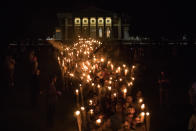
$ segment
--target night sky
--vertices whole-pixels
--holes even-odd
[[[1,30],[5,36],[3,37],[8,41],[18,40],[22,40],[28,38],[32,39],[43,38],[52,34],[54,28],[58,23],[55,13],[68,10],[73,10],[86,7],[91,5],[108,10],[127,13],[131,16],[131,35],[146,35],[151,37],[158,38],[162,36],[169,38],[175,39],[182,36],[182,34],[187,34],[192,37],[196,37],[196,24],[195,15],[196,9],[194,6],[193,1],[192,3],[186,0],[177,1],[173,0],[121,0],[117,1],[107,0],[99,0],[95,1],[85,0],[81,1],[77,0],[73,0],[67,1],[68,0],[61,1],[56,0],[52,1],[44,1],[40,2],[36,1],[7,1],[7,3],[2,4],[1,12],[2,16],[1,22],[2,28]]]

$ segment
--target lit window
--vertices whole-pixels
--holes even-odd
[[[83,25],[88,25],[88,18],[83,18]]]
[[[96,26],[96,19],[94,18],[90,18],[90,22],[91,26]]]
[[[106,26],[111,26],[111,21],[112,21],[110,17],[106,17]]]
[[[61,32],[61,30],[60,29],[56,29],[56,32]]]
[[[98,24],[99,26],[103,26],[104,25],[104,21],[102,17],[98,18]]]
[[[75,18],[75,25],[79,26],[80,24],[80,18]]]

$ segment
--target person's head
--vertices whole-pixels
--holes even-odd
[[[111,125],[111,121],[108,117],[104,123],[106,128],[109,128]]]
[[[126,85],[124,83],[121,87],[121,89],[125,89],[126,87]],[[120,78],[119,77],[119,79],[120,79]]]
[[[57,79],[57,78],[55,75],[53,79],[54,81],[55,83]]]
[[[133,106],[130,110],[130,113],[133,114],[135,113],[135,108]]]
[[[133,101],[133,100],[132,96],[127,96],[126,101],[126,102],[131,104]]]
[[[127,130],[130,129],[130,125],[128,121],[125,121],[123,125],[123,129]]]
[[[40,70],[38,68],[36,71],[36,75],[39,76],[40,74]]]
[[[192,88],[195,89],[196,89],[196,83],[195,81],[192,85]]]
[[[113,102],[116,98],[117,96],[117,93],[116,92],[112,93],[112,95],[110,97]]]
[[[95,81],[98,82],[99,81],[99,77],[95,77]]]
[[[98,104],[96,107],[95,105],[95,112],[98,112],[96,113],[100,112],[100,108]]]
[[[142,97],[142,91],[140,90],[136,93],[136,97]]]
[[[135,108],[131,106],[129,107],[128,108],[128,113],[133,114],[135,113]]]
[[[37,62],[37,56],[33,56],[33,61],[36,62]]]
[[[57,78],[56,75],[52,75],[50,78],[50,83],[56,83]]]
[[[118,113],[122,112],[122,105],[119,103],[117,103],[116,106],[116,112]]]
[[[95,104],[95,106],[98,102],[98,99],[96,95],[93,96],[93,101]]]
[[[166,74],[162,71],[161,74],[163,76]]]

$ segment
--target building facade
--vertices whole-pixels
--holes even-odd
[[[90,7],[83,10],[71,12],[59,13],[58,12],[57,17],[59,21],[59,27],[56,27],[54,38],[57,40],[67,41],[71,41],[78,37],[78,36],[95,38],[101,40],[128,40],[130,39],[129,32],[129,25],[128,16],[127,16],[109,11],[108,11],[94,7]]]

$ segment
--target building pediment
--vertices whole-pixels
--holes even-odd
[[[91,7],[88,7],[77,12],[74,13],[85,14],[102,14],[100,15],[107,14],[115,14],[113,12],[99,8],[93,6],[89,6]]]
[[[71,11],[72,12],[60,13],[58,15],[58,17],[63,17],[72,15],[70,16],[78,16],[82,17],[87,16],[93,17],[91,16],[104,16],[102,17],[107,16],[114,16],[115,14],[114,12],[107,10],[106,10],[92,6],[90,6],[82,9]]]

